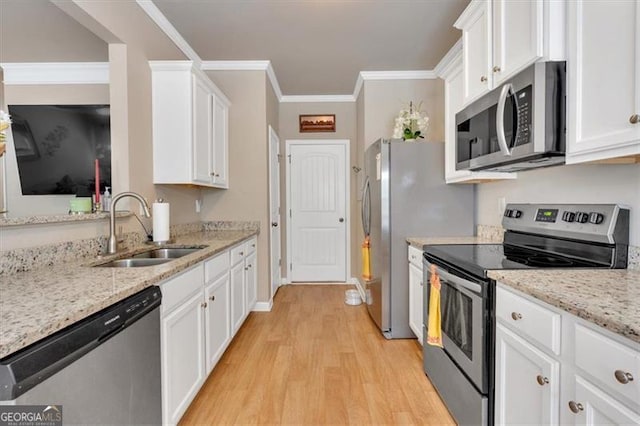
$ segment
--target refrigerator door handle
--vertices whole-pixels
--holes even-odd
[[[361,209],[361,214],[362,220],[363,230],[365,237],[370,235],[370,185],[369,178],[370,177],[366,176],[365,181],[363,188],[363,193]]]

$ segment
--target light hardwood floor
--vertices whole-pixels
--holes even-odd
[[[414,340],[385,340],[369,317],[365,305],[351,306],[344,304],[344,293],[350,286],[335,285],[291,286],[280,287],[271,313],[251,313],[181,421],[181,425],[204,424],[292,424],[301,425],[324,424],[455,424],[422,369],[421,346]]]

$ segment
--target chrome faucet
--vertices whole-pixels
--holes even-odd
[[[117,242],[115,226],[116,212],[116,205],[119,200],[125,197],[132,197],[138,200],[141,204],[143,208],[145,217],[151,217],[149,207],[145,199],[140,195],[134,192],[123,192],[113,196],[110,208],[110,233],[108,243],[107,254],[115,254],[117,251]]]

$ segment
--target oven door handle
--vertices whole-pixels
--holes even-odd
[[[436,266],[438,275],[450,283],[456,286],[464,288],[476,294],[481,295],[482,293],[482,287],[480,284],[469,281],[450,273],[442,268]],[[427,265],[427,269],[430,265],[430,263],[425,261]]]

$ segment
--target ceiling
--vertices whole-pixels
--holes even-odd
[[[433,69],[459,37],[461,33],[452,26],[470,0],[153,0],[155,4],[203,61],[252,60],[270,60],[284,95],[352,95],[359,71],[405,71]]]

